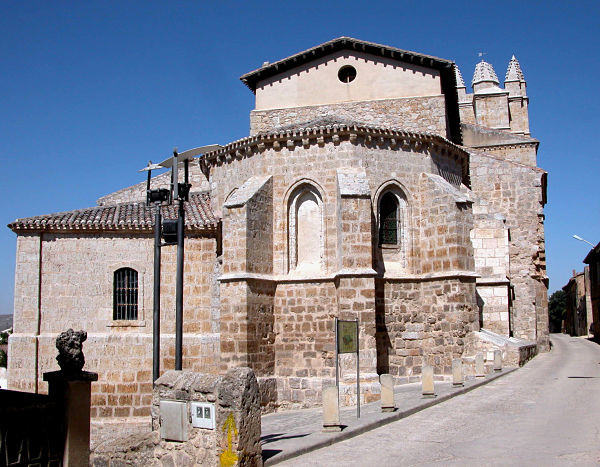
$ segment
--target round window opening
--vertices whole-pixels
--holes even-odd
[[[353,66],[347,65],[342,67],[341,67],[339,71],[338,72],[338,77],[341,82],[345,83],[349,83],[353,81],[356,77],[357,73],[355,68]]]

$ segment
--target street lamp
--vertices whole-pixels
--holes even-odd
[[[154,204],[155,208],[154,283],[153,312],[153,382],[159,377],[160,367],[160,281],[161,247],[177,244],[176,289],[176,324],[175,361],[175,370],[182,370],[183,297],[184,243],[185,215],[184,203],[189,200],[189,194],[191,187],[189,180],[189,160],[199,155],[219,149],[221,145],[208,145],[188,150],[182,153],[177,153],[177,147],[173,151],[173,156],[158,164],[154,164],[150,161],[147,167],[139,171],[148,171],[147,184],[147,205]],[[150,190],[151,171],[160,168],[171,168],[171,183],[169,189],[163,188]],[[170,204],[176,199],[178,203],[178,217],[176,221],[170,220],[161,221],[161,207],[163,203]],[[182,161],[184,166],[184,183],[179,183],[178,165]],[[166,241],[161,243],[161,237]]]
[[[587,243],[593,247],[595,247],[595,245],[588,241],[577,235],[573,235],[573,239],[574,238],[577,240]]]

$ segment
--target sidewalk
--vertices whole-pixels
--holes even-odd
[[[381,413],[379,401],[361,406],[361,419],[356,419],[356,406],[340,408],[340,421],[343,426],[342,432],[322,433],[322,408],[308,409],[270,414],[262,416],[262,434],[263,458],[266,467],[353,437],[408,416],[488,383],[517,369],[508,367],[500,372],[490,374],[483,378],[465,380],[465,387],[453,388],[451,382],[435,382],[436,398],[422,398],[420,383],[408,384],[395,387],[395,399],[397,408],[395,412]]]

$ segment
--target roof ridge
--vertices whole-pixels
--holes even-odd
[[[136,230],[149,230],[154,224],[152,213],[152,208],[139,200],[104,206],[96,206],[80,209],[17,219],[8,225],[13,231],[66,230],[121,230],[129,228]],[[186,203],[186,227],[200,229],[214,228],[219,220],[212,211],[211,201],[209,193],[205,191],[189,193],[192,203]],[[167,215],[176,216],[177,209],[173,204],[160,209]]]
[[[424,66],[429,66],[437,69],[448,68],[452,65],[453,61],[429,55],[362,40],[346,36],[341,36],[312,47],[271,63],[266,62],[260,67],[241,76],[240,80],[254,92],[258,81],[326,55],[337,50],[352,49],[396,59]]]

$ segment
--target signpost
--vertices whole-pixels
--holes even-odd
[[[339,394],[339,354],[348,353],[356,353],[356,373],[357,395],[357,418],[360,418],[360,380],[359,357],[359,332],[358,319],[353,321],[345,320],[340,320],[335,317],[336,360],[336,384]]]

